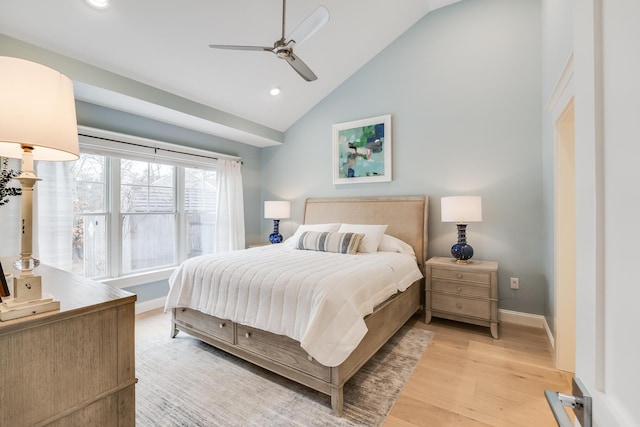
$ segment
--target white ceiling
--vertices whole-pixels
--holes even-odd
[[[1,0],[0,5],[0,33],[146,84],[181,97],[279,131],[284,131],[351,75],[431,10],[459,1],[453,0],[288,0],[285,35],[289,33],[321,4],[330,11],[329,23],[293,51],[319,76],[315,82],[306,82],[285,62],[268,52],[232,51],[210,49],[208,44],[272,45],[281,35],[282,1],[278,0],[112,0],[107,10],[93,10],[82,0]],[[106,94],[99,88],[93,92],[80,82],[85,100],[117,108],[118,100],[100,100]],[[158,119],[158,108],[147,109],[143,102],[134,108],[130,98],[122,97],[119,102],[130,104],[123,110]],[[277,85],[283,92],[274,98],[267,92]],[[240,141],[256,145],[269,145],[249,141]],[[215,123],[210,133],[217,134]]]

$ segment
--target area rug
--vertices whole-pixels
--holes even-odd
[[[335,417],[330,405],[330,397],[260,368],[208,345],[182,332],[173,340],[164,335],[151,338],[136,344],[136,372],[138,380],[136,388],[136,421],[138,426],[340,426],[379,426],[384,422],[400,391],[410,376],[433,336],[433,332],[405,326],[368,362],[344,386],[344,411],[342,417]]]

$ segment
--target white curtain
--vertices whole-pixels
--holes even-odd
[[[71,162],[38,162],[36,173],[41,180],[36,184],[34,202],[34,227],[34,242],[33,247],[34,257],[39,258],[42,263],[65,270],[70,271],[72,266],[72,247],[73,215],[73,198],[71,168]]]
[[[241,163],[237,161],[225,160],[219,159],[217,163],[217,212],[215,246],[215,252],[221,252],[245,248],[244,210],[241,169]]]
[[[34,189],[33,216],[33,237],[32,250],[34,258],[38,258],[43,263],[67,270],[71,269],[71,239],[73,223],[73,198],[70,171],[70,163],[46,162],[36,162],[36,174],[40,179]],[[0,207],[0,222],[4,228],[1,234],[0,256],[18,259],[21,251],[21,197],[10,197],[10,202]],[[10,168],[19,169],[19,160],[15,160],[14,163],[10,163]]]

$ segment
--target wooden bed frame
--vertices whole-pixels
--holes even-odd
[[[284,336],[249,327],[224,319],[220,319],[189,308],[179,307],[172,310],[171,336],[175,337],[180,330],[214,346],[292,380],[331,396],[331,405],[337,416],[342,414],[343,406],[343,386],[406,322],[421,306],[424,282],[420,280],[411,285],[406,291],[399,293],[378,306],[365,320],[368,332],[358,346],[342,364],[336,367],[323,366],[305,352],[297,341]],[[341,198],[307,199],[305,205],[304,224],[325,223],[388,224],[386,233],[407,242],[414,248],[420,269],[424,273],[427,249],[428,196],[423,196],[407,197]]]

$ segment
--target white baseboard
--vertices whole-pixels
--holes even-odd
[[[155,299],[142,302],[136,302],[135,307],[135,314],[138,314],[149,311],[159,308],[164,308],[165,304],[166,297],[161,297]]]
[[[502,309],[499,309],[500,318],[500,322],[508,323],[512,323],[520,325],[533,327],[540,328],[544,328],[544,324],[546,323],[544,316]]]
[[[544,320],[544,327],[551,345],[554,350],[555,348],[555,340],[552,332],[549,327],[548,323],[547,322],[545,317]]]
[[[552,347],[555,347],[555,340],[547,322],[545,316],[526,313],[502,309],[499,309],[500,318],[500,322],[511,323],[544,329]]]

